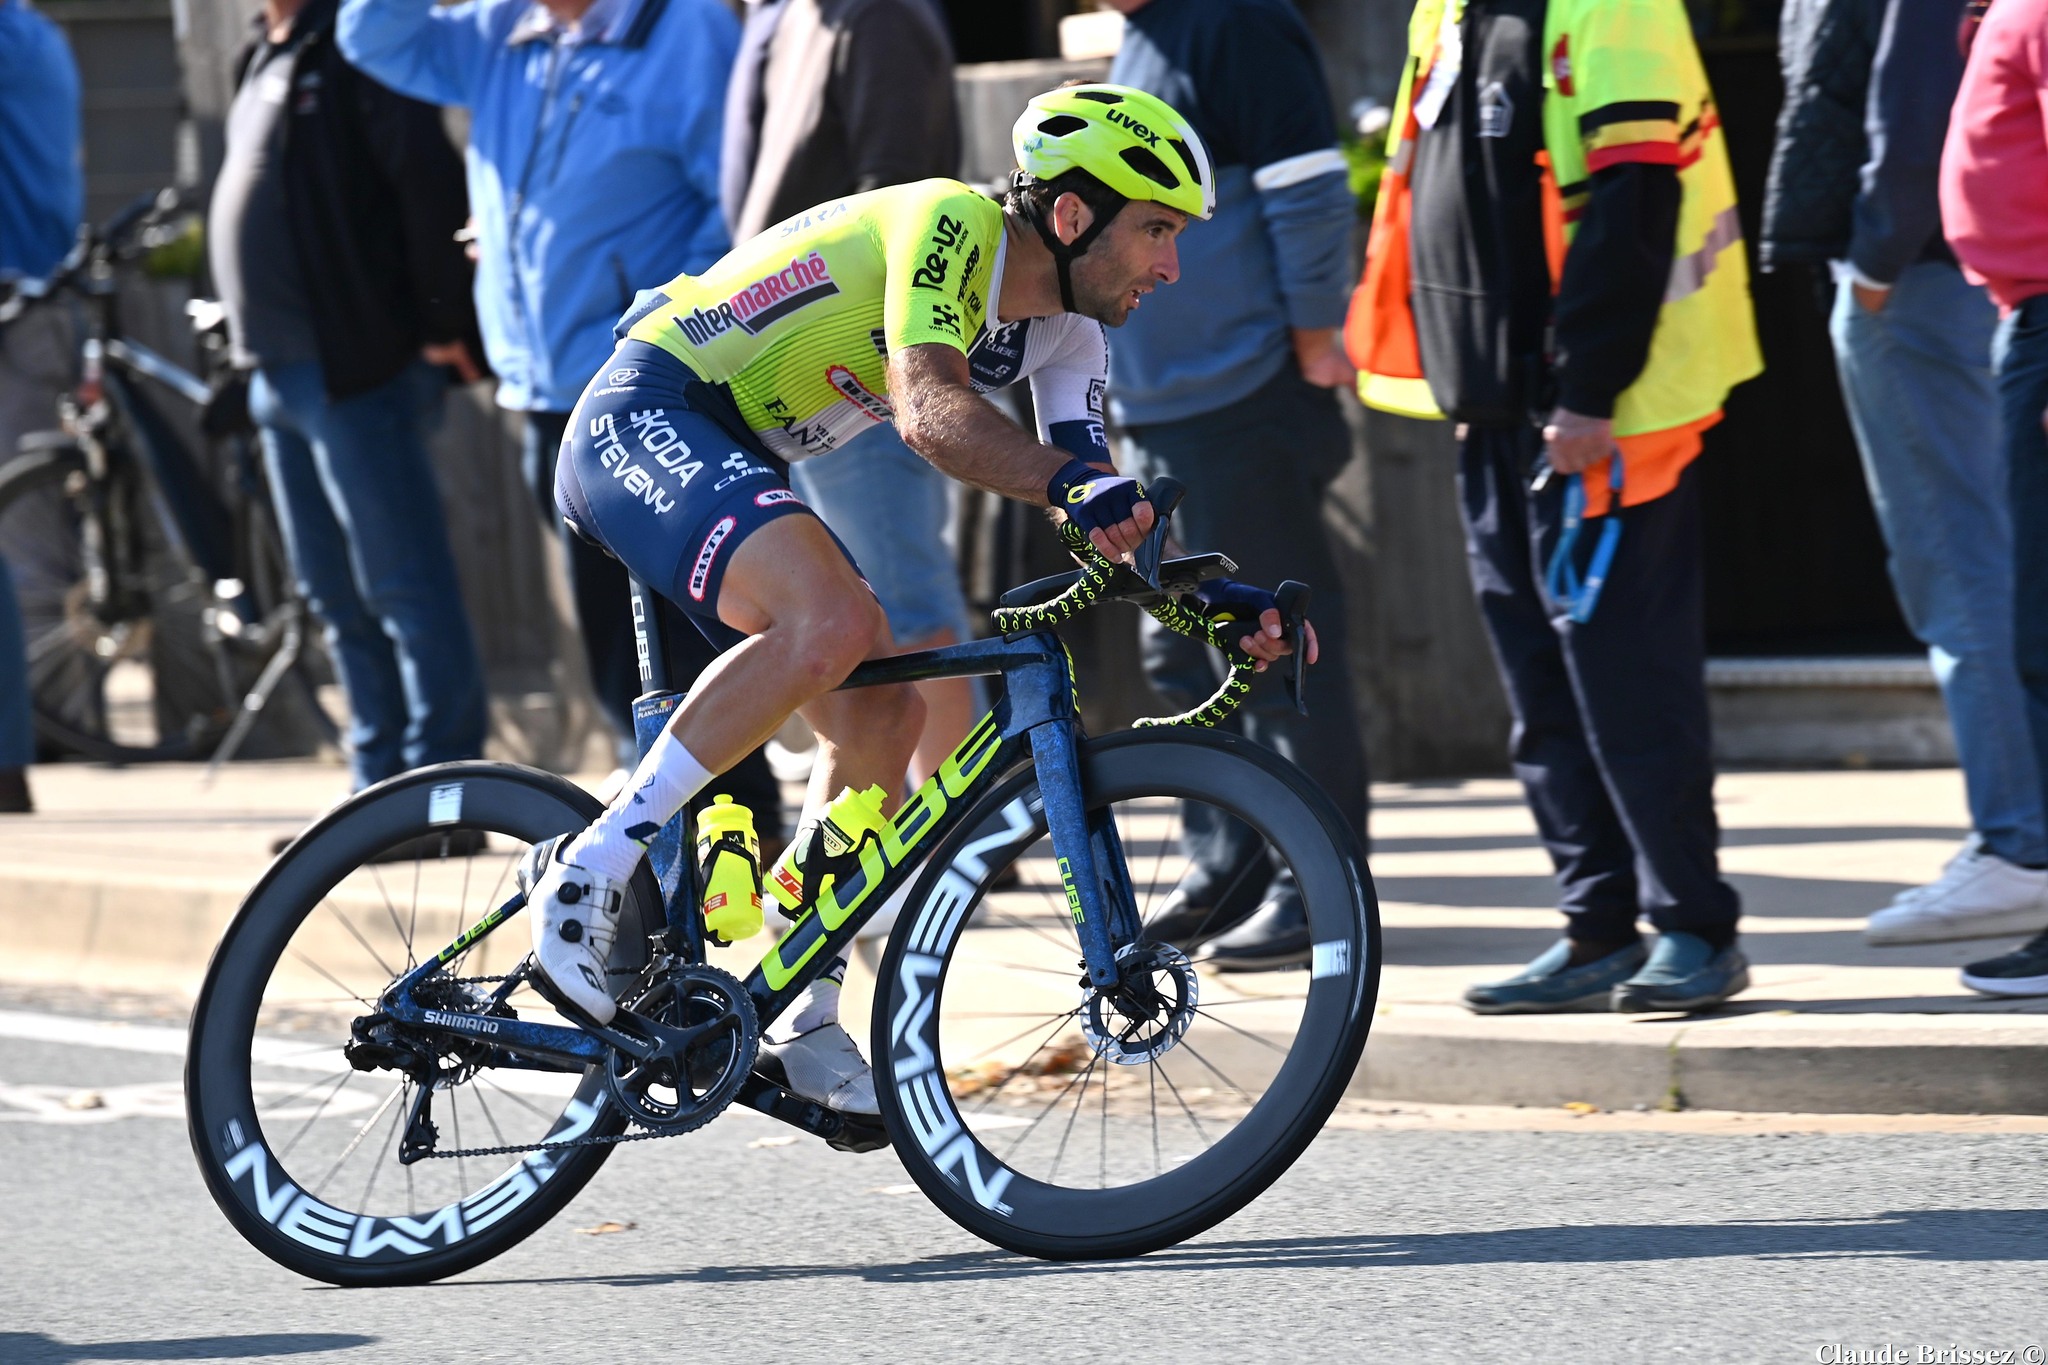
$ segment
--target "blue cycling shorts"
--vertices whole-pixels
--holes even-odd
[[[571,527],[618,558],[632,575],[686,611],[712,641],[726,646],[739,637],[717,620],[717,604],[724,575],[738,547],[759,527],[784,515],[814,515],[789,486],[788,467],[746,432],[724,389],[699,379],[669,353],[645,342],[622,341],[604,371],[590,382],[570,417],[556,469],[556,505]]]

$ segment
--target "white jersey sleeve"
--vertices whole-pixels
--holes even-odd
[[[1068,314],[1034,321],[1031,345],[1026,345],[1025,368],[1029,375],[1041,439],[1091,463],[1112,464],[1103,425],[1104,401],[1107,378],[1107,339],[1103,326],[1089,318]],[[1032,354],[1040,344],[1045,348],[1039,357]]]

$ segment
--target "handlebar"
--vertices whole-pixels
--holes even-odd
[[[1133,567],[1105,559],[1071,521],[1058,527],[1062,544],[1083,563],[1079,570],[1038,580],[1005,593],[993,616],[1005,635],[1062,624],[1100,601],[1132,601],[1176,633],[1209,643],[1223,652],[1229,670],[1218,691],[1200,705],[1179,715],[1139,719],[1134,725],[1139,728],[1189,724],[1213,727],[1243,703],[1258,666],[1218,624],[1181,605],[1178,599],[1206,580],[1234,572],[1237,566],[1223,554],[1206,554],[1161,561],[1171,515],[1187,491],[1179,481],[1163,476],[1145,494],[1157,513],[1156,525],[1133,557]],[[1288,683],[1295,708],[1305,715],[1305,627],[1310,588],[1289,579],[1275,593],[1286,639],[1295,653]]]

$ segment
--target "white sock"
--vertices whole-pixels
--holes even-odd
[[[590,826],[566,845],[560,860],[619,881],[630,877],[654,835],[714,778],[671,732],[664,729],[621,792]]]
[[[767,1040],[774,1043],[785,1043],[815,1029],[838,1021],[841,984],[845,969],[844,959],[835,959],[822,975],[809,985],[788,1010],[770,1027]]]

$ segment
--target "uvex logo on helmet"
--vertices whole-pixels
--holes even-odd
[[[1153,132],[1144,124],[1135,120],[1119,109],[1111,108],[1106,115],[1106,121],[1125,128],[1149,146],[1156,148],[1158,144],[1158,135]]]

